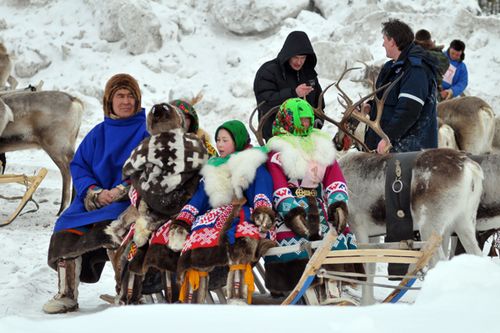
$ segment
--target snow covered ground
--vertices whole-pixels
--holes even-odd
[[[143,105],[147,110],[156,102],[193,96],[202,91],[205,97],[196,107],[200,115],[202,127],[211,133],[225,119],[236,118],[247,122],[255,103],[252,89],[254,74],[262,63],[275,57],[288,33],[294,29],[308,32],[318,55],[318,70],[322,87],[336,80],[346,61],[350,67],[358,60],[378,64],[386,61],[379,24],[389,18],[401,18],[415,29],[427,28],[439,44],[448,45],[453,38],[463,39],[467,45],[465,61],[469,70],[468,94],[482,97],[497,110],[500,100],[498,92],[500,67],[500,18],[479,16],[477,2],[472,0],[412,1],[383,0],[353,1],[314,0],[318,10],[311,11],[307,0],[289,0],[161,1],[126,1],[0,0],[0,40],[15,56],[15,75],[22,87],[44,81],[43,90],[62,90],[78,96],[86,105],[79,141],[96,124],[102,120],[102,91],[107,78],[118,72],[128,72],[139,80],[143,93]],[[442,332],[498,331],[498,300],[500,296],[500,265],[490,259],[465,256],[441,263],[429,273],[419,293],[410,293],[399,305],[378,305],[364,308],[312,307],[249,307],[211,306],[161,305],[112,308],[97,297],[114,290],[111,268],[107,267],[99,283],[80,287],[80,311],[72,314],[49,316],[42,313],[41,306],[56,292],[56,274],[45,264],[48,244],[60,200],[61,181],[57,168],[42,151],[31,150],[8,154],[7,173],[33,174],[42,166],[50,170],[34,197],[40,204],[39,212],[22,215],[10,226],[0,229],[0,332],[24,332],[103,331],[107,329],[161,329],[213,332],[235,330],[246,332],[257,330],[359,332],[433,331]],[[325,95],[328,114],[338,119],[341,109],[336,101],[336,92],[332,90]],[[343,85],[352,97],[369,92],[359,83],[347,81]],[[1,185],[1,195],[20,195],[24,189],[19,185]],[[4,220],[17,204],[0,199],[0,218]],[[383,297],[385,290],[377,290],[376,296]],[[361,70],[351,78],[362,77]]]

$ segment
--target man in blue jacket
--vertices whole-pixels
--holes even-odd
[[[380,124],[383,131],[389,136],[394,152],[405,152],[437,147],[437,126],[436,103],[437,86],[436,82],[437,64],[436,59],[418,45],[414,44],[414,33],[407,24],[396,19],[392,19],[383,23],[383,46],[390,61],[386,62],[377,78],[376,87],[380,87],[401,77],[388,94],[383,107],[383,112]],[[380,153],[386,152],[387,143],[378,136],[373,130],[369,129],[366,135],[366,143],[370,149],[376,149]],[[366,107],[370,109],[370,118],[375,119],[377,112],[373,103],[368,103]],[[378,98],[382,97],[383,91],[378,93]]]
[[[449,99],[455,97],[460,96],[466,88],[468,84],[468,73],[466,65],[463,61],[465,56],[464,52],[465,50],[465,45],[463,41],[459,40],[452,40],[446,54],[450,61],[450,65],[443,78],[441,96],[443,100]]]

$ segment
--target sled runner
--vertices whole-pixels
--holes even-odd
[[[0,223],[0,227],[6,226],[13,222],[16,217],[18,216],[29,201],[33,201],[36,205],[36,209],[31,211],[39,210],[38,204],[32,200],[32,196],[48,172],[46,168],[41,168],[37,174],[33,176],[10,174],[0,175],[0,183],[4,184],[9,183],[18,183],[26,186],[26,190],[25,194],[21,197],[6,197],[0,196],[0,198],[7,199],[7,200],[20,199],[21,201],[18,205],[14,212],[10,215],[6,221]]]

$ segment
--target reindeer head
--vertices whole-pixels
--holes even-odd
[[[151,135],[155,135],[164,132],[179,128],[184,129],[185,127],[185,122],[183,113],[176,107],[170,104],[165,103],[161,103],[153,106],[147,117],[147,127],[148,131]]]

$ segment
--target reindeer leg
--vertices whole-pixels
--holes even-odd
[[[455,231],[457,234],[467,254],[473,254],[479,256],[483,255],[481,250],[478,244],[475,234],[475,220],[474,217],[472,223],[466,223],[458,224]]]

